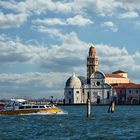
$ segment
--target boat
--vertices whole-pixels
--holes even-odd
[[[61,109],[57,107],[53,104],[48,104],[44,105],[40,104],[28,103],[26,100],[22,99],[11,99],[9,103],[6,105],[5,106],[1,111],[0,109],[0,115],[11,115],[26,114],[38,113],[51,114],[56,114],[61,112]]]

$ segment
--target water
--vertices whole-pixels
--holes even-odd
[[[46,115],[42,114],[34,115],[22,115],[4,116],[0,116],[0,140],[100,140],[140,140],[140,106],[116,106],[114,113],[107,113],[108,106],[96,106],[92,107],[92,116],[90,119],[86,118],[86,106],[61,106],[62,109],[68,112],[68,115],[66,112],[61,114],[55,115]]]

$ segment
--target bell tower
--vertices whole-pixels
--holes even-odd
[[[93,73],[97,70],[98,70],[99,65],[98,62],[98,57],[96,55],[96,51],[95,47],[91,46],[89,50],[89,54],[87,58],[87,80],[89,80],[91,75],[93,74],[91,73]]]

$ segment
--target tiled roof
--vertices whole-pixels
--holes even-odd
[[[128,73],[126,72],[121,70],[117,70],[117,71],[111,73],[113,74],[124,73]]]
[[[140,84],[128,83],[120,83],[122,84],[115,85],[113,86],[112,84],[113,88],[117,89],[116,88],[120,89],[118,88],[140,88]]]
[[[108,78],[125,78],[117,74],[105,74],[105,77]]]

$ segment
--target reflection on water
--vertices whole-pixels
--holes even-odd
[[[22,140],[27,139],[27,140],[31,139],[44,140],[90,140],[94,139],[96,140],[100,139],[105,140],[123,140],[134,139],[139,140],[140,138],[139,131],[140,133],[140,106],[116,106],[115,113],[107,113],[108,107],[109,106],[92,106],[92,117],[90,118],[86,118],[86,106],[61,106],[61,108],[68,112],[62,112],[61,114],[55,115],[38,114],[26,115],[1,116],[0,117],[0,123],[1,121],[0,130],[0,140],[4,140],[18,139]]]

